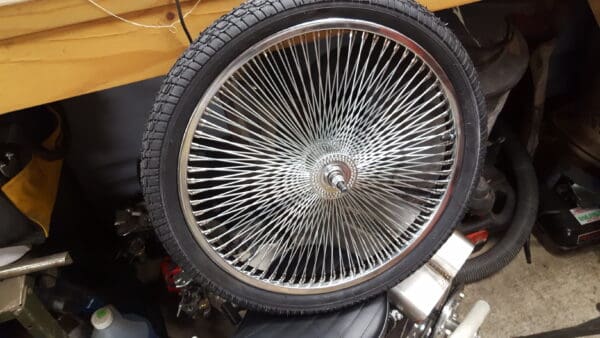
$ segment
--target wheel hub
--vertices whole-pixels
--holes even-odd
[[[327,182],[330,186],[338,189],[341,193],[345,193],[349,191],[347,184],[347,177],[348,175],[344,173],[344,169],[345,163],[333,163],[325,166],[322,170],[324,175]]]
[[[331,153],[322,157],[315,165],[312,171],[312,179],[313,187],[317,194],[324,199],[336,199],[341,197],[350,192],[356,181],[357,175],[357,168],[352,158],[348,155],[337,153]]]

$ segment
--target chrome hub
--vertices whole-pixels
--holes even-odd
[[[342,193],[348,192],[347,179],[345,174],[344,176],[344,169],[341,167],[345,164],[341,163],[339,164],[329,164],[323,168],[325,178],[327,182],[330,186],[338,189]]]
[[[349,155],[337,153],[332,153],[324,156],[319,159],[312,170],[312,182],[313,188],[320,197],[324,199],[336,199],[341,197],[348,193],[355,184],[357,177],[358,171],[353,159]]]

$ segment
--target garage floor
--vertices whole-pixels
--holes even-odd
[[[481,330],[481,337],[512,337],[528,335],[575,326],[591,320],[600,318],[600,247],[593,248],[558,256],[548,253],[535,239],[532,243],[532,264],[528,266],[522,252],[509,266],[491,278],[469,286],[465,290],[465,305],[469,305],[478,299],[484,299],[491,305],[491,312]],[[563,333],[556,335],[548,335],[543,337],[574,337],[579,335]],[[600,328],[597,334],[592,337],[600,337]],[[599,328],[600,324],[596,320],[595,327]]]

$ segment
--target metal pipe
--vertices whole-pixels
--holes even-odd
[[[55,254],[43,257],[36,258],[19,261],[4,267],[0,267],[0,280],[12,277],[29,274],[35,272],[52,268],[70,265],[73,261],[68,252],[63,252],[61,253]]]
[[[454,331],[450,336],[450,338],[473,338],[478,336],[478,332],[485,319],[490,311],[490,307],[488,303],[482,300],[478,300],[463,320]]]

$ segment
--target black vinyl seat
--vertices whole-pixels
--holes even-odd
[[[313,338],[317,337],[326,338],[384,337],[386,332],[388,319],[389,307],[387,296],[383,294],[369,301],[335,312],[322,314],[301,316],[283,316],[254,312],[248,312],[234,336],[236,338]]]

